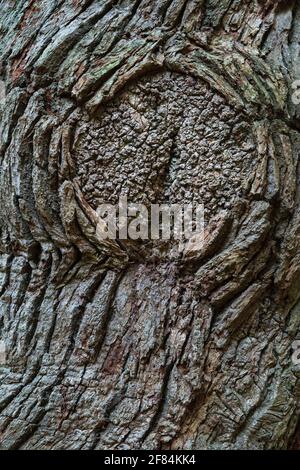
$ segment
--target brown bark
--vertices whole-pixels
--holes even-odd
[[[292,363],[292,344],[299,334],[300,262],[299,160],[300,140],[299,107],[292,102],[292,83],[300,77],[300,7],[298,1],[184,0],[71,0],[7,1],[0,1],[0,54],[2,87],[0,141],[0,341],[5,344],[7,358],[0,367],[0,419],[1,447],[7,449],[285,449],[297,441],[296,429],[299,418],[299,368]],[[96,206],[107,199],[115,202],[124,190],[133,202],[205,202],[206,235],[203,249],[172,256],[172,243],[102,242],[96,234]]]

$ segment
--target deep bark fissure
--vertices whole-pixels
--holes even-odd
[[[299,368],[291,360],[292,342],[299,337],[300,257],[299,202],[300,135],[299,107],[292,100],[292,85],[297,77],[300,36],[298,2],[262,2],[171,0],[120,2],[93,0],[82,2],[61,1],[51,7],[43,0],[11,6],[8,0],[1,0],[0,6],[4,11],[0,32],[0,60],[5,96],[0,96],[0,342],[5,345],[5,364],[0,363],[1,448],[9,449],[133,449],[137,448],[276,449],[299,446]],[[125,189],[134,202],[204,203],[206,224],[204,246],[186,247],[177,254],[173,244],[127,240],[101,240],[98,236],[96,206],[108,196],[115,201]]]

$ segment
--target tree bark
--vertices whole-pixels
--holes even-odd
[[[299,337],[300,307],[300,204],[299,165],[300,137],[299,106],[293,104],[293,82],[300,78],[300,6],[298,1],[184,0],[22,0],[15,2],[0,0],[1,119],[0,166],[0,339],[5,348],[0,366],[0,413],[1,448],[9,449],[286,449],[299,441],[299,369],[292,362],[292,343]],[[206,226],[204,247],[173,255],[171,242],[163,245],[138,241],[103,242],[97,235],[97,206],[104,201],[116,202],[124,191],[133,202],[204,202]]]

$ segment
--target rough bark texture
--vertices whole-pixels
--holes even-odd
[[[0,38],[1,79],[6,85],[1,105],[0,152],[0,338],[6,345],[7,361],[0,366],[1,447],[5,449],[246,449],[288,448],[296,441],[299,412],[299,372],[291,360],[291,345],[299,333],[300,311],[300,197],[299,162],[300,140],[299,110],[291,101],[292,82],[300,77],[300,6],[298,1],[196,0],[23,0],[1,1]],[[172,256],[169,243],[162,246],[142,242],[104,243],[97,238],[95,208],[104,199],[116,200],[126,190],[132,200],[146,202],[204,201],[206,209],[206,235],[204,249]]]

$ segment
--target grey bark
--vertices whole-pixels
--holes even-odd
[[[0,339],[6,350],[6,359],[0,366],[0,445],[5,449],[287,449],[296,440],[299,417],[299,370],[291,361],[292,344],[299,334],[300,262],[299,158],[300,142],[299,107],[292,103],[292,83],[300,77],[300,7],[298,1],[132,0],[48,0],[0,1],[0,51],[2,87],[0,141]],[[172,243],[121,242],[103,243],[96,234],[96,208],[103,200],[117,200],[124,189],[134,202],[204,202],[206,210],[205,247],[172,254]]]

